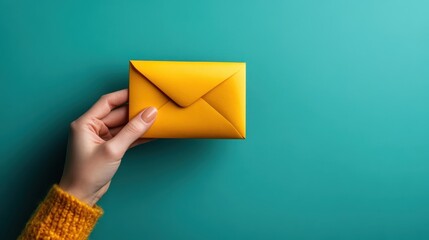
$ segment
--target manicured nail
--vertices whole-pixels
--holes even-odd
[[[154,107],[147,107],[143,112],[141,116],[142,120],[146,123],[150,123],[154,120],[157,115],[157,109]]]

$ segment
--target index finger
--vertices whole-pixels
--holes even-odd
[[[123,89],[118,91],[103,95],[100,98],[84,115],[84,116],[89,117],[94,117],[98,119],[100,119],[106,116],[115,108],[119,106],[120,106],[128,101],[128,89]]]

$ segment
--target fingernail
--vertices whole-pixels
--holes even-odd
[[[154,107],[147,107],[143,112],[141,116],[142,120],[146,123],[150,123],[154,120],[157,115],[157,109]]]

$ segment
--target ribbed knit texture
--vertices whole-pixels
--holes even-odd
[[[40,204],[18,239],[50,239],[54,240],[61,239],[87,239],[100,216],[103,214],[103,210],[99,206],[92,207],[74,197],[61,189],[58,185],[54,185],[49,192],[44,201]]]

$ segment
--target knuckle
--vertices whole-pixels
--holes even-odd
[[[109,94],[105,94],[103,95],[99,98],[99,100],[100,102],[107,103],[109,98]]]
[[[71,122],[70,125],[70,129],[73,130],[77,130],[79,128],[80,124],[78,120],[75,120]]]
[[[127,130],[128,131],[133,134],[138,134],[143,132],[144,130],[144,125],[139,123],[136,121],[131,121],[128,123]]]
[[[115,159],[119,159],[122,158],[122,151],[116,146],[110,143],[105,143],[104,145],[104,149],[103,149],[105,154],[110,157]]]
[[[104,100],[108,98],[109,94],[104,94],[100,96],[100,100]]]
[[[106,105],[111,108],[116,106],[112,106],[111,102],[110,104],[112,96],[110,92],[109,94],[105,94],[100,97],[99,102],[100,102],[105,105]]]

